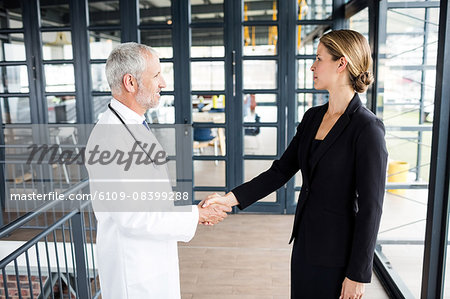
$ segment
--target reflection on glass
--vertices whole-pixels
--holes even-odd
[[[20,66],[1,66],[0,69],[1,72],[0,77],[0,93],[25,93],[29,92],[28,83],[28,74],[26,66],[22,65]]]
[[[317,20],[322,19],[326,19],[330,17],[332,13],[332,4],[333,0],[318,0],[314,1],[298,0],[298,20],[308,20],[315,19]]]
[[[298,65],[298,79],[297,88],[304,89],[302,88],[306,88],[310,89],[313,88],[313,73],[310,69],[310,68],[314,62],[314,60],[304,60],[302,59],[297,61]]]
[[[226,161],[193,161],[194,177],[194,186],[211,186],[224,187],[226,181],[225,177]]]
[[[40,0],[40,12],[41,26],[70,26],[70,15],[69,0],[52,1]]]
[[[74,96],[61,95],[59,96],[51,96],[47,97],[48,117],[48,123],[76,123],[76,101]]]
[[[277,122],[277,111],[276,94],[246,94],[243,98],[243,122],[253,122],[257,123],[268,122]]]
[[[5,97],[0,99],[1,108],[2,114],[2,121],[4,124],[23,123],[31,123],[30,108],[29,97]]]
[[[172,43],[172,33],[171,29],[158,29],[156,30],[141,30],[141,43],[150,46],[158,52],[160,58],[172,58],[173,54]]]
[[[191,74],[192,90],[224,90],[225,82],[224,66],[224,62],[218,61],[213,61],[209,62],[191,62]]]
[[[244,160],[244,182],[250,181],[252,179],[261,173],[269,169],[273,162],[272,160]],[[264,198],[258,201],[261,202],[276,202],[276,192],[273,192]]]
[[[22,16],[21,1],[0,1],[0,11],[2,12],[0,16],[0,29],[17,28],[23,28],[22,20]]]
[[[244,32],[243,36],[244,40],[244,55],[248,56],[253,55],[277,55],[277,45],[278,35],[277,26],[244,26]]]
[[[163,0],[153,1],[143,0],[139,0],[140,18],[140,24],[165,24],[172,25],[171,6],[171,0]]]
[[[105,64],[91,64],[91,71],[92,85],[92,89],[95,91],[110,91],[110,89],[105,73]]]
[[[5,38],[0,39],[0,61],[25,61],[26,59],[25,53],[24,38],[23,34],[19,33],[15,33],[13,34],[3,34]]]
[[[48,92],[71,91],[75,91],[74,80],[74,69],[72,64],[64,64],[50,65],[46,64],[48,65],[44,65],[45,77],[46,82],[46,86],[45,90]]]
[[[102,1],[92,0],[88,0],[89,18],[89,22],[90,26],[103,25],[115,25],[120,24],[119,1],[117,0],[108,0]]]
[[[73,56],[72,51],[71,32],[42,32],[43,56],[43,60],[62,59],[72,59]]]
[[[107,106],[110,102],[112,97],[110,96],[93,96],[93,102],[94,118],[94,122],[97,122],[102,115],[108,108],[108,106]]]
[[[267,61],[247,60],[243,60],[243,83],[244,89],[275,89],[277,86],[277,61]]]
[[[277,155],[277,128],[273,127],[250,127],[246,126],[244,129],[244,155]]]
[[[244,20],[247,21],[272,20],[277,20],[277,0],[272,1],[244,0]]]
[[[196,0],[197,1],[191,1],[191,23],[200,22],[223,22],[224,17],[223,0],[217,0],[209,1],[209,3],[205,3],[204,1],[200,1]]]
[[[191,53],[191,57],[224,57],[224,47],[223,28],[192,28],[192,38]]]
[[[194,155],[198,156],[202,155],[217,156],[226,156],[226,149],[225,128],[205,128],[193,127],[193,151]]]
[[[120,44],[120,31],[107,31],[109,32],[90,31],[89,33],[90,53],[91,59],[107,59],[110,53],[116,46]]]
[[[297,25],[297,53],[303,55],[315,55],[316,53],[319,40],[325,27],[322,25]]]
[[[146,116],[147,120],[151,123],[160,124],[175,124],[175,118],[174,95],[162,95],[159,100],[158,107],[151,109],[147,110]]]
[[[169,91],[173,91],[174,87],[174,80],[173,67],[173,63],[161,63],[161,73],[166,83],[166,87],[162,90]]]

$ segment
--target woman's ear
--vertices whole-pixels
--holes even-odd
[[[343,56],[337,61],[339,61],[338,68],[338,72],[341,72],[345,70],[348,63],[347,59]]]

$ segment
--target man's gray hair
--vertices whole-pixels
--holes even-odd
[[[142,73],[144,72],[147,66],[147,62],[146,55],[157,55],[156,51],[149,46],[132,42],[120,44],[112,50],[107,60],[105,69],[107,80],[113,94],[120,94],[121,92],[122,81],[125,74],[130,74],[140,82]]]

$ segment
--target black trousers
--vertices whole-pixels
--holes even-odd
[[[317,299],[338,299],[341,293],[342,286],[345,276],[345,267],[329,267],[312,265],[307,261],[304,244],[304,232],[301,225],[298,238],[295,239],[291,259],[291,299],[308,299],[312,298]]]

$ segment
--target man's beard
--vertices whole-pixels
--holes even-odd
[[[152,98],[151,96],[151,92],[147,90],[139,79],[138,86],[138,92],[136,96],[136,99],[137,103],[147,110],[151,108],[155,108],[158,104],[157,100]]]

